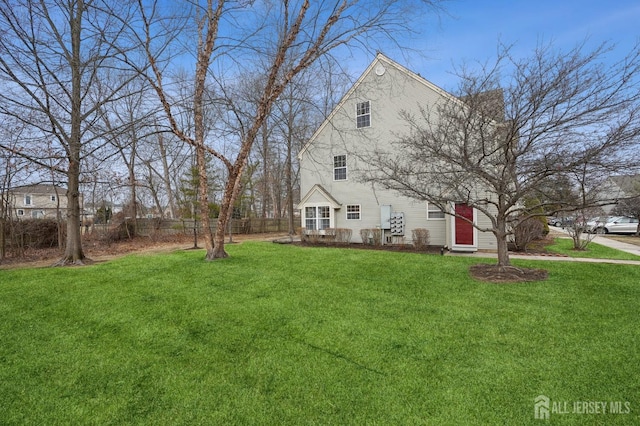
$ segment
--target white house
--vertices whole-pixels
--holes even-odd
[[[15,218],[20,219],[39,219],[46,218],[55,220],[59,213],[62,217],[66,217],[67,200],[65,188],[47,184],[38,184],[15,187],[9,190],[9,202]]]
[[[613,211],[617,204],[618,200],[630,197],[634,197],[640,194],[640,174],[636,174],[634,175],[626,175],[612,176],[606,179],[602,186],[600,193],[601,199],[615,201],[602,207],[605,213],[609,214]]]
[[[299,153],[301,188],[301,200],[298,206],[306,232],[313,230],[321,233],[328,228],[348,228],[352,230],[352,242],[361,242],[360,230],[379,228],[384,233],[383,242],[392,242],[395,238],[411,244],[413,228],[429,229],[431,245],[442,246],[455,251],[496,250],[496,240],[492,233],[479,231],[465,220],[443,212],[435,205],[409,198],[361,182],[358,178],[358,166],[364,167],[357,153],[373,146],[394,149],[390,143],[409,131],[408,123],[401,116],[402,112],[419,115],[421,107],[432,105],[443,98],[452,99],[452,95],[383,55],[379,53],[354,85],[345,95]],[[467,218],[482,227],[490,227],[489,218],[464,203],[451,203],[450,211]]]

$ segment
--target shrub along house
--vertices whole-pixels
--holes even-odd
[[[495,237],[490,233],[480,232],[468,222],[443,211],[433,204],[404,197],[362,182],[358,177],[360,167],[367,167],[359,158],[359,153],[373,146],[394,149],[390,142],[408,132],[408,125],[402,114],[420,114],[421,109],[434,104],[443,97],[454,98],[450,94],[379,53],[299,153],[301,188],[302,197],[299,204],[304,232],[324,234],[331,228],[347,228],[352,230],[352,242],[361,242],[368,234],[363,229],[380,229],[383,243],[400,242],[412,243],[412,230],[423,227],[429,231],[431,245],[442,246],[454,251],[473,251],[496,248]],[[473,208],[463,203],[451,203],[449,212],[465,217],[482,227],[490,227],[488,218]]]

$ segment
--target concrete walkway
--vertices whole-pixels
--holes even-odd
[[[640,256],[640,245],[636,245],[622,242],[609,238],[602,236],[598,235],[591,241],[598,244],[612,248],[629,253]]]
[[[640,266],[640,260],[626,260],[606,259],[582,258],[547,255],[529,255],[510,252],[508,256],[512,259],[540,260],[547,261],[569,261],[574,262],[599,263],[637,265]],[[636,255],[640,257],[640,246],[622,242],[602,236],[598,235],[593,237],[592,242],[608,247]],[[479,252],[474,253],[449,253],[446,255],[459,256],[483,257],[490,258],[497,258],[496,253]],[[563,229],[557,228],[553,228],[553,230],[563,233],[565,238],[569,238],[567,233]]]

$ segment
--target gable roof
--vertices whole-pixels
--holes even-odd
[[[315,184],[300,201],[298,204],[298,208],[303,205],[306,204],[311,197],[314,193],[318,193],[328,201],[332,208],[336,209],[340,209],[343,205],[338,201],[322,186],[318,184]]]
[[[635,175],[631,175],[611,176],[610,179],[620,190],[629,195],[640,192],[640,173]]]
[[[462,101],[449,93],[417,74],[387,57],[381,53],[377,53],[375,58],[349,90],[345,94],[303,147],[298,154],[298,159],[301,159],[303,155],[312,144],[318,136],[331,121],[338,112],[371,72],[374,72],[375,66],[381,63],[394,68],[423,85],[427,88],[435,92],[441,96],[460,103]]]
[[[67,189],[56,185],[46,184],[35,184],[31,185],[27,185],[14,187],[10,189],[11,192],[18,193],[43,194],[55,194],[57,190],[57,192],[61,194],[66,194]]]

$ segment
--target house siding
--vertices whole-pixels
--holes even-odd
[[[10,199],[14,217],[21,219],[43,218],[52,219],[56,219],[58,214],[64,215],[67,207],[66,189],[58,187],[57,190],[51,185],[35,185],[26,187],[14,188],[9,191]],[[28,205],[25,201],[27,195],[31,201]],[[54,196],[55,200],[50,199]]]
[[[425,228],[430,232],[430,245],[451,247],[450,228],[450,217],[446,215],[444,220],[427,220],[427,202],[401,196],[394,192],[379,189],[358,181],[359,173],[369,166],[358,158],[365,158],[375,150],[394,150],[391,143],[411,131],[402,114],[421,115],[421,107],[434,107],[448,94],[420,77],[379,55],[372,63],[299,154],[300,166],[301,195],[308,193],[317,183],[342,204],[340,208],[333,210],[335,227],[353,229],[352,242],[361,243],[360,229],[381,227],[380,206],[390,204],[392,212],[404,212],[405,228],[404,242],[412,243],[412,229]],[[371,126],[356,129],[356,103],[370,101]],[[333,167],[333,156],[347,154],[347,180],[334,180]],[[478,248],[489,249],[497,247],[492,233],[478,232]],[[361,220],[346,220],[346,205],[361,205]],[[490,224],[489,218],[478,212],[478,221],[481,226]],[[307,202],[322,202],[312,196]],[[378,71],[380,66],[384,66],[384,72]]]

